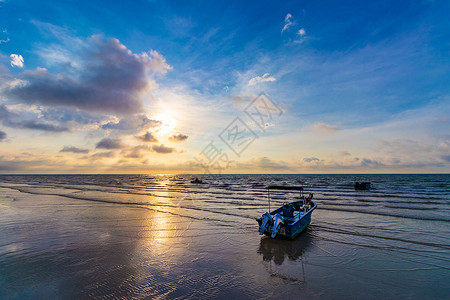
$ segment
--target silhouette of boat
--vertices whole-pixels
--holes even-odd
[[[355,190],[366,190],[370,189],[371,185],[371,183],[369,182],[355,182],[354,186]]]
[[[196,184],[203,184],[204,182],[196,177],[195,179],[191,180],[191,183]]]

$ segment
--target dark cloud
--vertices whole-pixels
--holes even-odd
[[[145,128],[157,127],[161,125],[161,121],[148,119],[146,115],[142,114],[138,115],[136,115],[127,117],[122,119],[118,122],[117,123],[111,122],[106,123],[108,124],[101,125],[103,129],[132,130],[140,129]]]
[[[450,162],[450,155],[442,155],[441,158],[447,162]]]
[[[81,153],[88,153],[89,151],[88,149],[84,149],[75,147],[73,146],[64,146],[64,148],[60,150],[60,152],[64,152]]]
[[[41,107],[39,112],[45,120],[49,120],[54,121],[61,123],[65,123],[72,122],[80,124],[94,124],[99,123],[107,118],[105,117],[96,115],[92,115],[88,113],[81,111],[77,109],[61,108],[43,108]]]
[[[112,139],[113,138],[104,138],[96,144],[96,148],[99,149],[119,149],[123,148],[123,146],[120,140],[116,138]]]
[[[21,163],[13,161],[0,161],[0,171],[15,171],[20,170],[24,167],[23,166]]]
[[[39,130],[53,132],[66,132],[70,131],[68,127],[60,126],[47,123],[41,123],[34,120],[30,120],[32,121],[27,121],[20,123],[14,123],[12,127],[20,128],[24,129]]]
[[[361,166],[368,166],[373,167],[384,166],[384,164],[375,160],[374,160],[367,158],[363,158],[361,161]]]
[[[340,154],[338,155],[343,156],[351,156],[351,153],[347,151],[342,151],[338,153]]]
[[[161,154],[166,154],[170,153],[175,152],[175,149],[170,147],[167,147],[162,144],[160,145],[153,145],[152,148],[153,151],[158,153]]]
[[[8,99],[30,104],[40,104],[48,106],[73,107],[88,111],[106,112],[126,114],[139,112],[142,108],[142,94],[151,90],[156,85],[151,78],[156,74],[164,74],[171,68],[157,51],[138,54],[134,54],[116,39],[105,40],[102,36],[92,36],[87,41],[78,53],[71,52],[74,61],[78,61],[80,67],[74,68],[62,65],[60,73],[54,74],[43,68],[38,68],[31,71],[24,71],[18,78],[25,83],[8,88],[5,93]]]
[[[5,138],[6,140],[7,134],[5,132],[1,131],[0,132],[0,142],[4,140]]]
[[[315,157],[310,157],[312,158],[303,158],[303,161],[308,163],[311,162],[315,162],[313,161],[317,162],[324,161],[322,160],[321,160]]]
[[[58,164],[53,161],[49,161],[40,159],[36,159],[36,158],[32,156],[26,157],[21,156],[23,155],[18,155],[11,159],[5,160],[1,155],[0,158],[0,171],[22,171],[38,166],[45,166],[45,167],[57,165]]]
[[[142,141],[147,142],[158,142],[158,141],[154,135],[150,132],[146,132],[143,136],[136,136],[136,138]]]
[[[179,142],[184,141],[188,139],[188,136],[183,134],[175,134],[171,136],[169,136],[169,140],[175,142]]]
[[[36,119],[28,120],[20,120],[20,116],[17,113],[11,112],[7,109],[5,105],[0,105],[0,120],[4,126],[15,128],[25,129],[38,130],[53,132],[65,132],[70,131],[69,128],[58,124],[40,122]]]
[[[111,158],[115,156],[115,155],[114,151],[109,151],[107,152],[102,152],[96,153],[88,157],[88,158],[92,159],[96,159]]]

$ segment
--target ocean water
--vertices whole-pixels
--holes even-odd
[[[81,299],[90,298],[113,299],[200,299],[276,299],[450,299],[450,175],[211,175],[201,177],[207,184],[191,184],[192,175],[40,175],[12,176],[2,175],[0,179],[0,299]],[[278,240],[259,235],[255,219],[268,210],[266,185],[298,184],[303,182],[306,193],[313,193],[318,207],[313,213],[311,226],[295,240]],[[291,192],[272,192],[271,209],[293,199],[299,194]],[[372,183],[372,190],[355,191],[352,182],[368,180]]]

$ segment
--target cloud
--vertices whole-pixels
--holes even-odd
[[[25,129],[38,130],[46,131],[51,132],[70,132],[69,128],[61,126],[48,123],[41,123],[34,120],[29,120],[31,121],[23,121],[25,122],[15,124],[13,127]]]
[[[88,153],[89,151],[88,149],[76,148],[78,147],[70,146],[63,146],[65,147],[58,152],[63,152],[80,153]]]
[[[16,161],[1,161],[0,159],[0,171],[16,171],[22,169],[23,166],[22,163],[20,163]]]
[[[398,160],[397,164],[413,166],[426,165],[430,166],[442,163],[442,158],[449,153],[449,138],[444,136],[443,140],[439,141],[434,144],[430,144],[406,138],[389,140],[379,140],[380,147],[377,150],[393,160]]]
[[[441,158],[447,162],[450,162],[450,155],[442,155]],[[1,133],[0,135],[1,137]]]
[[[305,41],[306,37],[306,30],[304,28],[300,28],[302,29],[299,29],[296,33],[297,38],[294,41],[294,43],[303,43]]]
[[[293,17],[289,12],[285,17],[284,22],[284,26],[281,31],[282,34],[285,30],[287,30],[296,23],[295,22],[295,21]]]
[[[360,163],[361,166],[372,167],[384,166],[384,164],[376,160],[371,159],[367,158],[363,158]]]
[[[153,151],[160,154],[166,154],[170,153],[175,152],[175,149],[170,147],[167,147],[162,144],[160,145],[153,145],[152,148]]]
[[[0,132],[0,142],[6,139],[7,138],[7,134],[5,132],[1,131]]]
[[[122,119],[118,122],[109,122],[101,126],[104,129],[108,129],[129,130],[133,130],[147,128],[162,126],[162,122],[158,120],[152,120],[148,118],[145,114],[141,114],[137,115],[129,116]]]
[[[114,151],[108,151],[106,152],[102,152],[96,153],[88,157],[84,157],[87,158],[93,159],[96,160],[96,159],[111,158],[115,156],[115,155]]]
[[[4,43],[8,43],[10,40],[10,39],[8,36],[6,39],[2,39],[0,40],[0,44]]]
[[[183,134],[175,134],[171,136],[169,136],[169,140],[175,142],[180,142],[184,141],[188,139],[188,136]]]
[[[146,132],[143,136],[136,136],[136,138],[142,141],[147,142],[158,142],[158,141],[154,135],[150,132]]]
[[[230,97],[230,100],[233,104],[234,105],[238,107],[247,105],[249,102],[249,101],[248,97],[237,95],[233,95],[235,96]]]
[[[339,156],[351,156],[351,153],[347,151],[340,151],[339,154]]]
[[[321,160],[315,157],[311,157],[309,158],[303,158],[303,161],[307,163],[314,162],[323,162],[323,160]]]
[[[283,161],[279,161],[271,159],[267,157],[257,157],[244,162],[239,162],[233,163],[233,167],[234,166],[239,169],[249,169],[247,170],[256,169],[289,169],[290,165],[287,163]]]
[[[10,57],[11,61],[10,63],[12,67],[16,67],[23,68],[24,62],[24,60],[22,56],[17,54],[11,54]]]
[[[57,122],[61,124],[66,124],[68,123],[75,128],[75,124],[82,125],[79,129],[88,128],[93,128],[98,129],[101,124],[111,119],[111,116],[102,116],[94,114],[90,114],[82,111],[68,108],[47,108],[39,106],[35,108],[37,114],[39,114],[44,119],[49,121],[53,121]],[[90,126],[83,126],[88,125]]]
[[[276,81],[276,78],[275,78],[268,73],[266,73],[262,75],[264,76],[258,76],[250,79],[248,83],[248,86],[252,86],[263,82],[272,82]]]
[[[71,131],[67,127],[52,123],[46,122],[47,123],[40,122],[35,119],[27,120],[20,120],[18,113],[11,112],[7,109],[5,105],[0,105],[0,120],[4,126],[15,128],[24,129],[39,130],[51,132],[66,132]]]
[[[123,148],[123,145],[119,139],[115,138],[114,139],[110,138],[104,138],[96,144],[96,148],[99,149],[119,149]]]
[[[132,158],[141,158],[147,154],[152,150],[151,148],[145,145],[138,145],[140,146],[136,146],[131,149],[126,151],[122,151],[122,154],[125,156],[123,157]]]
[[[59,73],[52,73],[43,67],[21,73],[19,78],[23,83],[7,90],[5,94],[8,99],[29,104],[33,103],[50,106],[74,107],[86,111],[105,112],[125,114],[136,113],[142,110],[142,95],[150,92],[156,85],[153,79],[156,75],[163,75],[173,68],[166,63],[163,56],[154,50],[138,54],[133,53],[116,39],[105,39],[98,35],[90,37],[78,50],[70,53],[74,60],[79,61],[79,69],[62,63]]]
[[[316,123],[312,128],[312,129],[325,132],[333,132],[339,130],[339,126],[337,125],[331,125],[323,123]]]

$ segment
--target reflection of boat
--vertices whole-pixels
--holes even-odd
[[[257,252],[263,255],[263,261],[274,261],[276,265],[282,265],[286,257],[290,260],[295,261],[299,259],[312,243],[312,236],[307,233],[300,236],[294,240],[285,240],[273,239],[266,237],[261,238],[260,246]]]
[[[371,185],[371,183],[369,182],[355,182],[354,186],[355,190],[366,190],[370,189]]]
[[[313,194],[309,194],[307,198],[303,195],[303,187],[299,186],[268,186],[269,211],[270,211],[270,190],[296,190],[300,191],[300,201],[297,201],[285,204],[272,212],[266,212],[262,217],[256,219],[259,225],[260,234],[264,234],[269,235],[273,238],[277,237],[294,238],[304,230],[310,224],[312,212],[317,206],[312,200]]]
[[[194,180],[191,180],[191,183],[196,184],[203,184],[204,182],[196,177]]]

